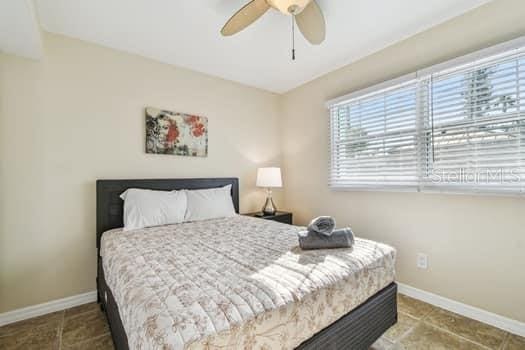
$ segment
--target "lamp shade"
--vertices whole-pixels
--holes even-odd
[[[276,167],[270,167],[266,168],[259,168],[257,173],[257,177],[256,186],[259,187],[264,187],[268,188],[273,187],[282,187],[281,169]]]

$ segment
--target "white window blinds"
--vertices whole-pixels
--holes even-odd
[[[416,157],[417,149],[416,116],[417,92],[417,81],[410,81],[391,88],[367,95],[331,108],[331,125],[332,163],[330,179],[330,184],[335,186],[372,188],[385,186],[398,187],[414,186],[418,182]]]
[[[501,46],[498,53],[494,54],[495,48],[488,49],[491,55],[482,52],[418,72],[407,78],[382,84],[329,102],[330,115],[331,157],[329,183],[331,187],[339,188],[465,192],[525,193],[525,59],[524,40],[520,38],[518,48],[509,49],[508,43]]]

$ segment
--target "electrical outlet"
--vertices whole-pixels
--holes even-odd
[[[422,253],[418,253],[417,256],[417,267],[421,269],[427,269],[428,267],[428,257],[427,255]]]

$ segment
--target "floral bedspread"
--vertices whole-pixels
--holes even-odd
[[[108,231],[102,237],[101,253],[107,283],[114,295],[128,340],[130,349],[292,349],[362,303],[394,280],[395,249],[387,245],[357,238],[353,248],[347,249],[305,251],[299,250],[296,232],[302,228],[245,216],[164,226],[124,232],[120,229]]]

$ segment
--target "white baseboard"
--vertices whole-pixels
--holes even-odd
[[[468,305],[419,289],[398,282],[398,292],[408,296],[425,302],[441,308],[461,315],[487,324],[520,336],[525,337],[525,323],[502,316],[491,312]]]
[[[520,336],[525,337],[525,323],[518,321],[493,313],[465,304],[401,283],[397,282],[399,293],[406,295],[444,309],[461,315],[490,325]],[[11,311],[0,314],[0,326],[62,310],[88,303],[96,301],[97,295],[97,291],[92,291],[86,293],[52,301]]]
[[[97,299],[97,291],[92,291],[86,293],[60,299],[11,311],[0,314],[0,326],[35,317],[58,311],[64,310],[72,307],[96,301]]]

